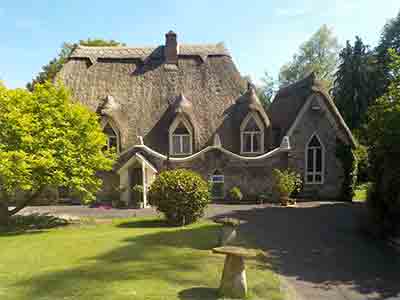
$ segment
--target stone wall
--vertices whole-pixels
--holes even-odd
[[[211,175],[217,170],[224,175],[224,187],[225,195],[228,196],[229,190],[235,186],[239,187],[246,199],[254,199],[262,193],[271,193],[273,185],[272,180],[272,169],[277,168],[281,169],[287,167],[287,153],[279,153],[268,158],[252,161],[240,159],[229,155],[219,150],[212,150],[191,161],[185,162],[171,162],[170,168],[183,168],[190,169],[200,174],[204,179],[208,181]]]
[[[339,196],[344,173],[340,162],[336,157],[336,140],[340,135],[340,131],[337,126],[337,124],[333,119],[320,96],[315,95],[312,103],[303,116],[294,131],[290,137],[290,141],[292,149],[289,154],[289,167],[300,173],[304,179],[305,173],[305,153],[306,145],[314,133],[317,133],[325,149],[325,154],[324,161],[325,165],[324,174],[324,184],[305,184],[304,189],[301,195],[308,198],[325,199],[337,199]],[[314,104],[320,106],[321,110],[311,110]]]

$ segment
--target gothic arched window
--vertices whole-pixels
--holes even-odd
[[[247,117],[243,121],[240,128],[241,132],[241,153],[248,154],[253,154],[262,153],[264,150],[264,127],[263,123],[256,113],[249,113]]]
[[[106,149],[111,150],[111,149],[115,149],[118,154],[120,150],[119,142],[119,138],[118,131],[108,122],[107,122],[103,129],[104,134],[107,136]]]
[[[306,167],[305,178],[305,182],[311,184],[322,184],[324,179],[324,148],[318,136],[314,134],[309,141],[306,146],[305,156]]]
[[[169,131],[170,151],[170,155],[187,155],[192,153],[192,148],[193,134],[192,129],[189,122],[182,118],[177,118],[172,124]]]

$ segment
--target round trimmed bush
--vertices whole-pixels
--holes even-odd
[[[186,225],[194,222],[203,216],[205,208],[210,201],[210,195],[208,183],[200,177],[197,173],[184,169],[177,169],[162,172],[158,175],[150,187],[149,192],[149,201],[151,205],[156,207],[158,211],[162,212],[170,224],[177,225]]]

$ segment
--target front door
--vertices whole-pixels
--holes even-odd
[[[131,194],[130,205],[136,206],[141,202],[143,201],[141,193],[133,192],[132,189],[135,185],[139,185],[143,186],[142,177],[142,169],[141,167],[137,167],[135,168],[131,168],[129,171],[130,184]]]

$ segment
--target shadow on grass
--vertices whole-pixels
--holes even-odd
[[[52,228],[66,226],[70,224],[69,221],[58,217],[46,214],[33,213],[29,215],[16,215],[11,217],[9,225],[0,227],[0,236],[4,235],[5,236],[14,235],[38,233],[46,229],[50,229]]]
[[[125,222],[118,225],[118,227],[123,228],[161,228],[170,227],[165,220],[161,219],[157,219],[151,218],[153,219],[136,220],[138,221]]]
[[[114,249],[94,257],[87,258],[80,262],[78,267],[49,272],[15,283],[16,287],[25,288],[29,286],[29,295],[20,299],[62,299],[70,297],[77,299],[87,299],[110,295],[123,291],[127,284],[131,289],[135,289],[141,293],[162,293],[157,295],[168,298],[157,284],[164,285],[169,294],[171,292],[174,300],[181,288],[202,285],[218,284],[217,280],[213,279],[213,275],[208,274],[209,268],[222,267],[220,257],[216,257],[207,252],[197,250],[209,250],[216,246],[218,225],[210,224],[194,225],[183,228],[165,228],[165,223],[159,223],[159,220],[140,220],[121,224],[116,226],[122,228],[146,228],[140,234],[130,238],[119,240],[109,241],[117,245]],[[203,297],[211,295],[211,299],[216,299],[213,289],[200,288],[180,292],[182,299],[209,299]],[[218,272],[213,269],[214,277]],[[121,284],[124,288],[116,287]],[[154,295],[154,299],[160,299]],[[133,236],[136,231],[132,231]],[[157,228],[161,229],[154,232]]]
[[[178,293],[179,299],[186,300],[216,300],[219,298],[218,295],[218,289],[214,288],[199,287],[196,287],[188,289],[182,291]]]

